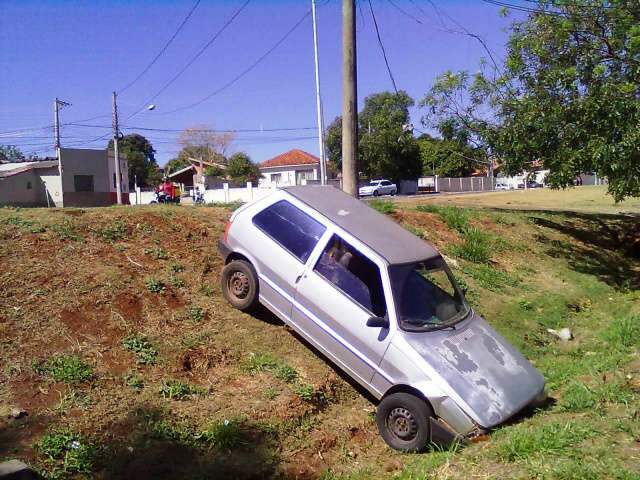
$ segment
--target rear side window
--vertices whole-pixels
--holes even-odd
[[[282,200],[264,209],[253,217],[253,224],[301,261],[305,263],[322,235],[327,228],[287,201]]]
[[[318,273],[330,283],[348,296],[368,311],[379,317],[384,317],[387,313],[380,270],[375,263],[339,237],[334,235],[323,252],[314,269]]]

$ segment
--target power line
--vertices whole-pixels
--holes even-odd
[[[371,0],[368,0],[372,17],[373,19],[378,41],[386,66],[389,76],[393,85],[394,90],[397,95],[398,91],[394,77],[389,64],[384,46],[382,41],[377,22],[373,8]]]
[[[404,15],[409,18],[422,25],[423,23],[422,21],[413,15],[402,8],[398,5],[392,0],[387,0],[389,4],[390,4]]]
[[[193,132],[218,133],[250,133],[273,132],[290,131],[311,130],[315,130],[317,127],[286,127],[282,128],[272,128],[250,129],[188,129]],[[129,125],[122,125],[123,129],[130,130],[138,130],[156,132],[181,132],[185,129],[159,128],[144,127]],[[112,128],[111,126],[107,125],[69,123],[68,125],[91,128]]]
[[[142,107],[128,117],[127,120],[131,118],[145,109],[147,105],[160,95],[171,85],[196,61],[219,37],[233,22],[247,6],[251,0],[246,0],[233,14],[213,36],[209,40],[183,67],[150,98],[144,103]]]
[[[147,66],[130,82],[123,87],[118,91],[119,94],[123,92],[129,88],[137,82],[143,75],[149,71],[149,70],[164,53],[171,44],[188,21],[196,9],[200,5],[201,0],[197,0],[181,23],[173,34],[157,54]]]
[[[163,114],[170,114],[195,107],[205,102],[230,87],[241,79],[255,68],[267,57],[281,45],[303,22],[309,15],[311,11],[307,11],[277,42],[255,61],[248,67],[224,85],[194,103],[183,106],[167,112],[163,112]]]

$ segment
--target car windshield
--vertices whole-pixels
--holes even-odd
[[[377,186],[382,182],[378,181],[371,181],[369,184],[369,186]]]
[[[409,331],[423,331],[434,330],[449,327],[465,318],[470,313],[470,308],[467,303],[451,272],[442,258],[438,257],[413,264],[393,266],[389,269],[394,297],[397,308],[400,328]]]

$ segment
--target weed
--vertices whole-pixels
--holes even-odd
[[[525,311],[529,311],[533,310],[533,304],[532,302],[525,299],[520,299],[522,300],[519,300],[518,304],[520,308],[521,309]]]
[[[504,427],[495,434],[496,443],[495,454],[500,460],[511,462],[528,459],[534,455],[562,455],[585,439],[595,436],[597,432],[583,424],[575,422],[566,422],[555,421],[537,425],[521,424],[511,427]]]
[[[61,381],[70,384],[84,383],[93,377],[93,371],[91,366],[83,361],[80,357],[73,355],[56,355],[43,362],[34,365],[36,372],[42,375],[46,375],[57,381]]]
[[[208,429],[200,433],[197,438],[210,446],[222,450],[230,450],[247,443],[241,425],[240,419],[232,419],[226,420],[212,424]]]
[[[46,231],[46,228],[38,223],[30,220],[21,218],[17,216],[13,216],[7,218],[2,221],[3,224],[8,225],[14,225],[21,231],[29,233],[42,233]]]
[[[606,340],[613,346],[619,349],[623,349],[635,346],[640,346],[640,315],[630,315],[624,317],[618,318],[614,320],[604,334]]]
[[[74,408],[78,408],[85,409],[89,407],[91,403],[90,397],[86,393],[81,393],[69,387],[54,409],[58,414],[63,415],[67,413],[69,409]]]
[[[451,252],[456,256],[475,263],[486,263],[490,260],[491,254],[491,245],[490,238],[487,234],[476,228],[469,228],[464,231],[463,235],[464,243],[455,245],[451,248]]]
[[[183,272],[184,270],[184,266],[179,263],[174,263],[176,262],[169,264],[169,268],[170,272],[174,274]]]
[[[112,243],[126,238],[128,234],[128,229],[126,225],[122,220],[118,219],[113,222],[113,224],[102,228],[93,229],[93,233],[100,238],[105,241]]]
[[[195,306],[190,306],[187,310],[187,315],[188,319],[194,322],[201,322],[205,317],[205,312],[201,307]]]
[[[390,215],[396,213],[396,206],[393,201],[376,199],[369,201],[369,205],[380,213]]]
[[[424,240],[426,237],[425,233],[422,230],[411,225],[405,225],[405,228],[410,232],[419,238]]]
[[[300,383],[295,387],[294,391],[299,397],[305,401],[318,405],[322,405],[326,403],[327,399],[324,392],[318,389],[315,389],[313,385]]]
[[[566,388],[562,397],[561,408],[565,411],[574,412],[594,409],[596,406],[596,398],[593,392],[584,384],[580,382],[574,382]]]
[[[481,287],[491,291],[498,292],[502,291],[506,287],[517,287],[521,281],[513,275],[488,265],[481,264],[479,265],[468,265],[463,268],[463,272],[473,278]],[[531,304],[525,301],[525,304]]]
[[[296,370],[292,367],[284,363],[280,363],[273,369],[273,373],[275,377],[280,379],[288,383],[292,383],[298,378],[298,374]]]
[[[278,397],[279,393],[278,390],[273,387],[270,386],[265,390],[264,395],[268,400],[273,400]]]
[[[212,286],[208,284],[201,284],[199,290],[202,295],[209,297],[213,296],[214,292],[214,290]]]
[[[170,379],[168,380],[163,380],[159,390],[161,396],[168,399],[179,400],[184,400],[190,397],[198,395],[203,395],[207,392],[204,388],[181,381]]]
[[[61,240],[77,241],[81,241],[83,238],[76,231],[74,223],[67,219],[60,223],[51,225],[50,228]]]
[[[146,337],[138,335],[131,335],[123,340],[122,344],[125,349],[135,353],[137,364],[148,365],[153,365],[156,363],[158,352],[148,340]]]
[[[144,250],[144,254],[152,257],[153,258],[157,260],[165,260],[169,258],[169,256],[167,252],[161,248],[159,247],[154,247],[152,248],[145,248]]]
[[[161,293],[164,291],[165,287],[164,283],[160,280],[157,279],[153,277],[148,277],[145,282],[148,290],[152,293],[157,293],[155,294]]]
[[[138,375],[134,373],[130,373],[125,376],[124,380],[124,384],[128,387],[132,388],[134,390],[139,391],[144,388],[144,382],[142,378]]]
[[[256,353],[250,352],[248,359],[245,363],[245,369],[250,373],[255,373],[268,371],[272,370],[278,366],[278,360],[270,354],[264,353]]]
[[[45,434],[35,445],[36,450],[41,454],[47,457],[48,463],[57,468],[61,467],[63,472],[68,473],[89,473],[93,470],[96,454],[96,448],[80,435],[67,430],[57,430]]]
[[[415,208],[419,211],[437,214],[446,224],[449,228],[458,231],[459,233],[463,233],[468,229],[470,217],[471,216],[469,210],[464,209],[452,206],[442,206],[429,204],[427,205],[421,205]]]
[[[176,288],[181,288],[185,287],[186,283],[182,278],[175,276],[171,276],[169,281],[172,286]]]

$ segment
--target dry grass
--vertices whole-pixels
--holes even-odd
[[[544,371],[559,405],[504,429],[487,441],[458,450],[405,456],[389,450],[378,436],[372,417],[374,406],[286,328],[266,313],[253,317],[234,310],[223,301],[217,284],[221,263],[215,249],[229,211],[223,208],[154,207],[77,210],[0,210],[0,359],[0,412],[17,405],[30,413],[21,420],[0,420],[0,450],[3,456],[21,458],[51,473],[63,460],[49,460],[34,446],[60,428],[92,445],[91,478],[333,478],[337,477],[466,478],[579,478],[565,473],[574,468],[595,478],[621,478],[625,470],[638,475],[640,427],[637,420],[640,367],[630,318],[640,312],[637,289],[638,263],[622,243],[628,220],[554,214],[496,213],[480,210],[467,211],[470,226],[489,234],[494,248],[489,262],[481,265],[451,256],[456,275],[468,284],[474,306]],[[436,214],[400,207],[392,216],[448,252],[464,239]],[[91,379],[68,384],[38,372],[37,366],[64,354],[91,366]],[[563,346],[545,334],[545,327],[570,326],[577,339]],[[587,405],[572,389],[577,380],[592,394],[593,412],[567,411],[567,405]],[[149,288],[149,278],[162,283],[163,289]],[[543,440],[542,446],[527,441],[529,435]],[[167,387],[188,393],[168,396]]]

